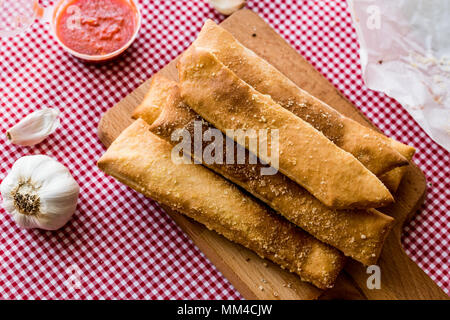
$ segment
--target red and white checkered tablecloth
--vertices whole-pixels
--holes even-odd
[[[61,231],[21,230],[4,210],[0,208],[0,298],[45,299],[237,299],[242,297],[156,203],[100,172],[95,163],[105,149],[97,138],[97,124],[102,114],[184,50],[195,38],[206,18],[211,18],[218,22],[225,19],[202,0],[140,0],[144,24],[138,38],[124,56],[108,65],[87,65],[66,54],[49,35],[49,26],[37,23],[25,34],[9,39],[0,39],[0,128],[3,132],[31,111],[46,107],[59,108],[62,112],[62,125],[49,139],[34,147],[18,147],[8,143],[4,134],[0,135],[0,179],[4,178],[16,159],[27,154],[46,154],[62,162],[70,169],[81,188],[78,208],[72,220]],[[357,38],[345,1],[297,1],[249,0],[247,7],[257,12],[268,22],[359,108],[386,134],[417,148],[415,161],[425,173],[429,186],[427,198],[418,215],[405,230],[404,244],[408,253],[446,292],[450,292],[449,266],[450,238],[450,154],[431,140],[399,104],[382,94],[368,90],[363,83],[360,69]]]

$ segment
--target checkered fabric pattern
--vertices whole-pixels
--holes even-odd
[[[0,39],[0,127],[1,133],[32,111],[45,107],[59,108],[62,112],[62,125],[50,138],[35,147],[18,147],[8,143],[4,134],[0,139],[0,179],[4,178],[16,159],[27,154],[47,154],[67,165],[81,187],[79,206],[72,220],[61,231],[21,230],[4,210],[0,208],[0,298],[43,299],[240,299],[240,295],[156,203],[100,172],[94,164],[105,150],[97,137],[97,124],[102,114],[184,50],[195,38],[207,17],[219,22],[225,18],[204,1],[140,0],[144,24],[138,38],[122,57],[108,65],[87,65],[66,54],[49,34],[49,26],[36,22],[27,33],[8,39]],[[404,244],[408,254],[449,294],[450,289],[449,270],[450,224],[449,166],[450,154],[433,142],[400,105],[385,95],[368,90],[363,84],[359,62],[357,37],[345,1],[300,1],[249,0],[247,7],[257,12],[322,73],[386,134],[417,148],[415,161],[425,173],[429,186],[427,198],[418,215],[405,230]]]

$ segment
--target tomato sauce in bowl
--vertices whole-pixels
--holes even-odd
[[[136,6],[133,1],[123,0],[72,0],[61,2],[54,12],[52,23],[56,37],[66,50],[78,57],[87,60],[94,60],[99,61],[111,59],[121,53],[131,44],[135,37],[140,26],[140,15]]]

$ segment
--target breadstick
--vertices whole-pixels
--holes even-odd
[[[267,204],[287,219],[318,239],[340,250],[346,255],[367,265],[376,263],[387,235],[393,224],[392,218],[375,210],[334,210],[328,208],[297,184],[280,173],[273,175],[259,175],[263,164],[250,164],[248,155],[246,154],[244,165],[232,164],[209,164],[203,161],[202,164],[240,186]],[[177,141],[172,139],[172,134],[178,130],[187,130],[191,139],[191,155],[194,155],[194,128],[193,121],[202,120],[199,116],[182,101],[177,83],[166,78],[156,76],[149,91],[157,99],[158,95],[168,95],[172,98],[159,106],[161,111],[159,116],[150,126],[150,131],[175,146]],[[133,113],[136,118],[146,114],[145,110],[141,108]],[[204,121],[202,127],[202,132],[214,127]],[[235,150],[234,154],[238,154],[236,148],[244,148],[233,142]],[[202,155],[208,143],[204,142],[202,146]],[[223,135],[222,142],[227,138]]]
[[[210,20],[207,20],[193,46],[208,48],[211,52],[240,78],[261,93],[270,95],[275,102],[309,123],[322,133],[339,147],[352,154],[372,172],[378,176],[396,167],[409,164],[389,138],[340,114],[331,107],[301,89],[269,63],[241,44],[227,31]]]
[[[355,208],[370,208],[383,206],[393,201],[393,197],[379,179],[349,153],[339,148],[322,134],[309,124],[274,102],[269,96],[261,94],[238,77],[212,54],[205,49],[191,46],[182,56],[178,64],[181,94],[186,103],[207,121],[223,132],[230,129],[278,130],[279,138],[279,170],[284,174],[302,186],[327,206],[340,209]],[[246,148],[267,163],[271,160],[254,144],[247,144]]]
[[[339,251],[319,241],[280,217],[224,179],[203,166],[184,164],[175,164],[171,158],[171,145],[150,132],[149,127],[142,119],[138,119],[117,138],[97,163],[100,169],[141,193],[180,212],[214,230],[227,238],[252,250],[262,257],[267,258],[297,274],[304,280],[312,283],[320,288],[327,288],[332,286],[344,263],[344,257]]]

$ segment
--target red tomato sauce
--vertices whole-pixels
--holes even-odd
[[[56,30],[56,34],[63,44],[76,52],[88,55],[102,55],[111,53],[121,48],[132,38],[137,26],[136,11],[136,7],[125,0],[71,0],[63,7],[55,20]]]

